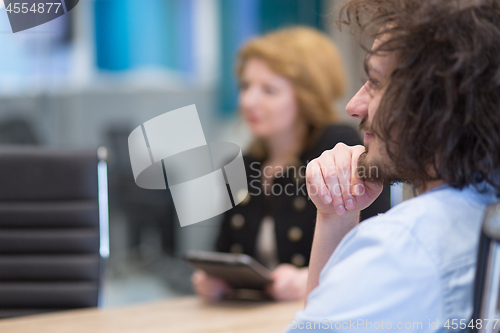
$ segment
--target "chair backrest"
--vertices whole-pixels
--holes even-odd
[[[106,260],[109,253],[107,198],[106,151],[100,147],[99,154],[95,151],[66,151],[16,146],[2,146],[0,150],[0,318],[77,308],[98,306],[100,302],[100,293]]]
[[[498,304],[500,288],[500,202],[491,205],[487,208],[482,227],[478,250],[474,295],[474,308],[472,318],[475,327],[470,332],[495,332],[500,329],[500,325],[499,321],[495,321],[498,317],[499,304]],[[477,320],[481,320],[481,325],[476,325]]]

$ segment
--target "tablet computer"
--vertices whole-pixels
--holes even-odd
[[[271,271],[246,254],[238,254],[214,252],[196,251],[189,251],[185,258],[192,267],[205,271],[208,275],[225,280],[230,286],[236,289],[255,289],[262,290],[264,287],[272,282],[271,275]]]

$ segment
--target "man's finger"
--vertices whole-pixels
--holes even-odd
[[[317,197],[325,204],[329,204],[332,202],[332,198],[322,176],[321,169],[317,159],[309,163],[306,170],[306,182],[308,193],[311,199]]]
[[[321,157],[318,160],[321,167],[321,171],[324,182],[333,200],[333,205],[335,210],[337,214],[342,215],[346,212],[346,210],[342,195],[334,159],[331,154],[323,153]]]
[[[351,164],[352,160],[350,152],[347,154],[340,154],[336,155],[335,160],[335,164],[337,167],[337,173],[343,201],[347,210],[354,210],[356,206],[356,201],[355,197],[351,193],[351,171],[352,169]]]

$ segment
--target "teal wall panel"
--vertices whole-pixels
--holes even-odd
[[[126,70],[143,67],[161,67],[189,73],[195,69],[194,63],[193,8],[193,0],[96,0],[94,4],[96,41],[96,55],[98,68],[108,70]]]

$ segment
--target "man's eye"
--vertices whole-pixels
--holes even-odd
[[[368,80],[369,83],[372,88],[375,89],[379,86],[379,82],[375,79],[371,77],[369,77]]]

